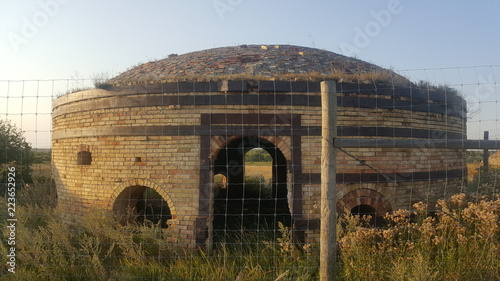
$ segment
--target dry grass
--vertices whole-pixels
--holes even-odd
[[[50,178],[51,172],[51,165],[50,161],[45,161],[45,162],[32,165],[33,178],[38,178],[42,177],[46,178]]]
[[[497,152],[492,152],[494,153],[490,155],[489,160],[490,165],[492,165],[494,167],[500,168],[500,151],[495,151]]]
[[[123,79],[116,81],[112,79],[106,82],[111,84],[102,83],[102,85],[109,86],[122,86],[146,84],[166,83],[171,82],[184,82],[188,81],[203,82],[230,80],[269,81],[309,81],[313,82],[331,80],[342,82],[366,84],[383,83],[394,85],[401,85],[408,86],[411,82],[406,78],[390,70],[369,71],[356,73],[346,73],[337,69],[333,69],[331,73],[325,74],[315,72],[278,74],[271,76],[255,75],[242,73],[238,74],[218,75],[193,75],[171,76],[157,76],[151,77],[146,75],[140,78],[128,79]]]
[[[16,248],[16,273],[2,276],[1,280],[234,280],[314,280],[317,276],[316,256],[304,254],[296,250],[290,230],[281,226],[281,235],[247,235],[237,238],[238,244],[229,243],[219,244],[210,250],[187,248],[182,244],[173,243],[169,233],[156,226],[133,224],[123,226],[113,219],[113,215],[106,210],[95,210],[81,220],[81,224],[76,229],[64,223],[61,217],[61,210],[42,204],[44,200],[35,202],[33,198],[46,196],[48,186],[29,185],[19,196],[23,204],[17,205]],[[0,239],[5,242],[9,234],[8,230],[5,226],[6,208],[1,208]],[[0,242],[0,258],[6,265],[9,244]]]
[[[471,181],[479,174],[479,169],[483,167],[483,163],[479,163],[467,163],[468,174],[467,175],[468,180]],[[490,169],[500,169],[500,157],[495,157],[497,158],[490,157],[490,159],[489,163]],[[496,155],[500,155],[500,154],[494,154]]]
[[[71,228],[62,222],[60,209],[51,207],[49,196],[53,186],[38,183],[26,187],[19,195],[21,204],[17,206],[16,248],[18,265],[16,274],[3,276],[2,280],[233,280],[317,280],[319,252],[317,244],[301,245],[295,242],[289,229],[281,226],[278,237],[248,236],[238,238],[242,243],[216,245],[212,251],[187,249],[180,245],[173,244],[165,231],[155,226],[133,225],[121,226],[108,211],[97,210],[91,215],[82,219],[80,228]],[[382,228],[371,228],[366,224],[370,219],[347,215],[339,219],[337,239],[339,243],[338,279],[347,280],[500,280],[500,197],[469,198],[464,194],[458,194],[445,201],[439,201],[435,215],[427,217],[428,211],[435,208],[422,203],[415,204],[413,210],[399,210],[385,216],[389,226]],[[6,208],[0,208],[1,241],[0,252],[2,261],[6,261],[8,246],[5,242],[9,233],[5,226]],[[262,172],[263,166],[250,165],[256,174]]]
[[[264,162],[261,163],[257,162],[250,162],[252,163],[247,163],[245,166],[245,176],[258,176],[262,175],[264,178],[266,182],[272,179],[272,167],[270,163]]]
[[[468,163],[467,166],[468,172],[467,177],[469,181],[472,181],[474,178],[478,173],[478,170],[481,166],[482,168],[482,163]]]
[[[342,276],[348,280],[500,280],[500,196],[493,200],[482,200],[475,202],[469,202],[465,194],[457,194],[447,201],[441,200],[438,204],[439,210],[434,217],[427,216],[428,208],[427,204],[419,203],[414,205],[415,210],[413,214],[406,210],[400,210],[386,216],[389,227],[381,229],[365,227],[365,220],[351,216],[345,216],[341,222],[342,227],[339,236],[339,242],[342,255]]]

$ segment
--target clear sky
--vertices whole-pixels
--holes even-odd
[[[276,0],[188,0],[184,1],[80,0],[0,0],[0,80],[26,80],[88,78],[103,72],[114,76],[139,63],[163,58],[172,53],[180,54],[209,48],[245,44],[290,44],[319,48],[359,58],[396,71],[414,80],[426,79],[439,84],[446,83],[456,86],[472,95],[478,90],[478,81],[486,81],[495,87],[480,90],[489,92],[486,99],[483,95],[477,99],[498,101],[500,93],[496,84],[500,79],[500,1],[492,0],[473,1],[451,0],[434,1],[428,0],[376,0],[371,1],[341,0],[322,1]],[[496,110],[490,111],[494,116],[481,116],[498,120]],[[463,88],[470,84],[476,84],[474,88]],[[0,91],[5,90],[0,84]]]

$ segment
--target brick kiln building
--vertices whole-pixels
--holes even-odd
[[[162,226],[186,243],[206,243],[217,230],[235,230],[242,226],[249,227],[245,220],[259,223],[280,220],[292,227],[299,238],[305,241],[315,241],[319,236],[321,129],[320,81],[326,79],[335,80],[338,104],[338,135],[340,139],[380,139],[445,140],[466,138],[466,112],[464,100],[452,93],[429,88],[421,89],[399,75],[365,62],[323,50],[288,45],[270,46],[243,45],[194,52],[140,65],[112,79],[100,89],[76,92],[59,97],[53,101],[53,167],[60,205],[69,221],[76,221],[81,216],[98,208],[111,209],[121,222],[147,219]],[[376,217],[396,209],[410,207],[412,203],[423,200],[432,203],[459,186],[466,169],[464,149],[429,147],[374,147],[344,147],[337,153],[337,210],[372,214]],[[244,183],[244,154],[254,148],[262,148],[272,156],[272,182],[269,192],[248,193]],[[222,184],[214,184],[214,175],[221,175],[226,181]]]

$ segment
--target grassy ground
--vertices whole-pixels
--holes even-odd
[[[257,176],[262,175],[266,181],[268,181],[273,178],[272,177],[272,169],[271,162],[250,162],[245,164],[245,176]]]
[[[45,161],[45,162],[37,164],[33,164],[32,167],[33,176],[34,180],[41,179],[50,179],[51,171],[51,162],[49,161]]]
[[[78,228],[71,228],[62,222],[59,210],[46,205],[49,199],[46,188],[33,185],[21,192],[20,197],[28,196],[30,200],[22,200],[23,204],[17,206],[16,246],[16,274],[5,275],[1,280],[317,280],[319,261],[318,244],[300,244],[295,241],[289,228],[281,227],[278,236],[268,236],[263,233],[252,233],[238,232],[232,241],[218,244],[212,249],[194,249],[171,243],[168,234],[156,226],[134,225],[122,226],[112,219],[112,215],[102,210],[95,210],[92,215],[83,218]],[[376,229],[366,225],[367,219],[348,215],[341,218],[338,224],[338,279],[344,280],[500,280],[500,198],[471,198],[462,193],[446,201],[439,201],[439,211],[432,217],[427,216],[428,206],[421,203],[415,205],[413,214],[405,210],[399,210],[386,216],[387,227]],[[6,241],[10,234],[6,226],[7,222],[2,220],[0,255],[5,265],[10,248]],[[1,208],[1,217],[5,218],[5,208]]]
[[[183,245],[172,243],[169,234],[157,226],[135,224],[123,226],[116,222],[108,211],[96,210],[82,219],[80,227],[72,228],[62,222],[60,210],[54,207],[53,188],[48,181],[42,181],[22,188],[17,195],[20,203],[16,207],[16,273],[1,276],[2,280],[318,280],[319,252],[317,243],[301,244],[294,240],[292,230],[281,226],[277,235],[240,231],[231,240],[217,244],[211,249],[187,248]],[[399,210],[386,216],[387,226],[373,229],[366,224],[369,219],[348,215],[342,216],[337,223],[338,263],[337,278],[343,280],[500,280],[500,197],[474,196],[458,194],[447,200],[439,201],[437,212],[432,216],[427,216],[428,212],[437,208],[420,203],[415,204],[413,211]],[[6,273],[8,255],[12,246],[7,243],[10,232],[7,226],[7,207],[0,208],[0,257],[4,265],[0,274]],[[47,170],[46,165],[39,170]]]

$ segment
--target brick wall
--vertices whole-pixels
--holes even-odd
[[[292,217],[312,227],[305,232],[307,241],[317,239],[317,221],[319,217],[319,199],[321,152],[321,111],[317,101],[319,92],[292,93],[286,92],[272,93],[251,91],[226,93],[217,91],[164,93],[125,90],[112,92],[101,90],[91,90],[66,95],[55,100],[53,104],[53,164],[60,205],[69,221],[76,222],[84,214],[95,208],[113,209],[116,198],[129,187],[145,186],[158,192],[168,204],[172,215],[168,231],[185,244],[202,243],[211,222],[213,162],[219,151],[236,139],[246,136],[258,137],[278,149],[286,160],[287,170],[286,174],[287,196]],[[350,148],[337,154],[338,209],[351,208],[361,204],[372,205],[379,213],[409,207],[414,202],[425,200],[435,202],[439,196],[450,194],[459,187],[459,180],[465,167],[465,153],[462,149],[414,148]],[[340,106],[338,112],[339,137],[351,137],[405,138],[412,137],[429,139],[459,138],[465,136],[465,120],[457,112],[416,110],[392,108],[379,108],[372,104],[353,106]],[[78,164],[78,153],[83,151],[90,153],[91,165]],[[308,103],[297,102],[294,98],[306,96]],[[339,101],[354,94],[338,93]],[[358,95],[362,99],[371,95]]]

